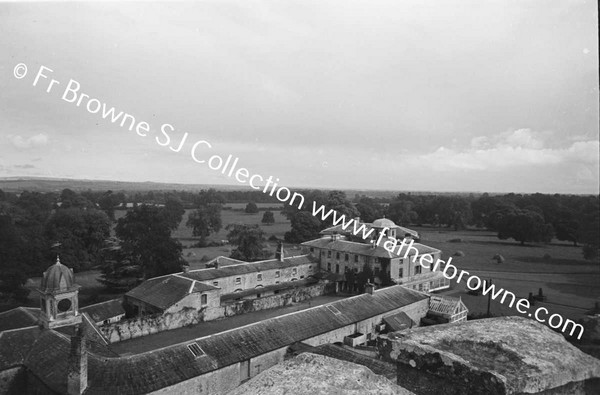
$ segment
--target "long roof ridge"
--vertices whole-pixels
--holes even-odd
[[[327,306],[334,305],[353,299],[364,298],[368,296],[374,297],[366,293],[356,295],[328,303],[289,313],[248,324],[216,333],[192,339],[158,348],[133,355],[122,356],[122,358],[129,358],[137,356],[147,355],[155,352],[173,347],[180,346],[190,343],[224,334],[264,323],[271,322],[296,314],[322,308],[327,308]],[[401,289],[396,287],[400,287],[404,290],[414,294],[419,294],[425,296],[429,296],[427,294],[410,289],[399,285],[387,287],[374,291],[376,292],[385,291],[389,291],[393,289]]]

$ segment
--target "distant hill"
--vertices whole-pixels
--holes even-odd
[[[174,190],[195,192],[212,188],[222,191],[249,190],[250,186],[242,184],[229,185],[211,184],[184,184],[178,183],[138,182],[102,180],[89,180],[58,178],[30,177],[0,177],[0,190],[8,192],[36,191],[41,192],[59,192],[66,188],[76,191],[104,191],[108,190],[134,192],[157,191],[170,191]],[[399,193],[404,192],[416,195],[469,195],[469,192],[444,192],[422,191],[382,190],[354,189],[342,189],[349,199],[353,199],[356,194],[368,196],[374,198],[393,198]],[[318,189],[322,190],[341,189],[335,188],[290,187],[294,190]],[[476,192],[472,195],[479,196],[481,192]]]
[[[104,180],[86,180],[55,178],[15,177],[0,178],[0,189],[7,192],[35,191],[44,192],[61,191],[66,188],[76,191],[86,191],[84,190],[103,191],[109,190],[118,191],[154,191],[161,190],[198,191],[204,189],[213,188],[219,190],[243,190],[249,188],[242,185],[222,185],[200,184],[157,183],[153,182],[127,182]]]

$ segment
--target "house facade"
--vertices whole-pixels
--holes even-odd
[[[424,268],[415,257],[419,257],[425,254],[430,255],[435,263],[441,256],[441,251],[437,249],[410,240],[410,242],[398,243],[397,239],[391,238],[382,238],[379,244],[374,240],[369,243],[356,242],[347,240],[342,236],[334,234],[306,242],[301,244],[313,258],[318,261],[321,269],[328,272],[345,276],[340,282],[348,281],[348,272],[359,273],[366,264],[370,267],[374,275],[374,282],[379,285],[383,284],[386,277],[392,282],[413,289],[426,292],[436,291],[449,288],[450,282],[438,271],[434,271],[430,268]],[[397,248],[391,248],[393,244]]]

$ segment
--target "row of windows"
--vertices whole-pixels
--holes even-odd
[[[239,286],[242,282],[242,277],[236,277],[235,280],[235,284]],[[257,277],[256,280],[259,281],[263,281],[263,274],[261,273],[257,273]],[[279,270],[278,269],[275,273],[274,277],[276,278],[280,278],[281,276],[281,271]],[[295,276],[297,275],[297,268],[292,268],[292,275]],[[220,282],[216,281],[213,281],[213,286],[218,286]],[[308,270],[311,271],[312,269],[312,265],[308,265]]]
[[[349,260],[350,262],[350,254],[346,253],[344,255],[344,261],[348,262]],[[340,252],[336,252],[336,259],[339,260],[341,259],[341,254]],[[332,257],[332,252],[333,251],[329,250],[327,252],[327,257],[330,258]],[[359,262],[359,255],[354,255],[354,262]],[[321,251],[321,256],[325,255],[325,251]]]
[[[353,257],[352,259],[354,263],[359,263],[359,258],[363,255],[343,253],[343,259],[346,263],[351,261],[351,254]],[[365,263],[382,263],[386,260],[378,257],[372,258],[368,256],[363,256]],[[342,256],[342,253],[336,251],[335,256],[335,260],[341,260]],[[332,251],[328,249],[327,254],[327,258],[332,258]],[[323,249],[320,253],[321,256],[324,257],[326,253]]]

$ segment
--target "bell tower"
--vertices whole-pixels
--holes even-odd
[[[58,255],[56,263],[45,271],[39,288],[41,309],[40,320],[40,324],[47,328],[53,328],[81,323],[81,316],[78,310],[78,291],[80,286],[75,284],[73,271],[66,266],[60,263]]]

